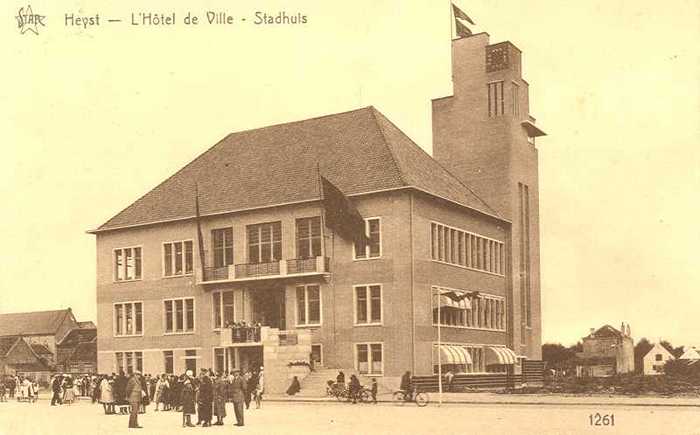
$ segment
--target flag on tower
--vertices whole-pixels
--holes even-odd
[[[471,30],[463,24],[458,20],[457,19],[455,20],[456,32],[457,34],[460,38],[463,37],[471,36],[472,34]]]
[[[464,20],[473,25],[475,25],[474,21],[464,12],[459,8],[456,5],[452,4],[452,6],[455,19],[456,18]]]

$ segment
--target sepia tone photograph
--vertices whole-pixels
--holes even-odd
[[[4,198],[0,228],[0,435],[232,433],[267,434],[700,434],[700,268],[697,260],[700,176],[700,2],[689,0],[650,1],[360,0],[353,2],[306,0],[113,2],[74,0],[23,2],[2,3],[0,97],[0,192]]]

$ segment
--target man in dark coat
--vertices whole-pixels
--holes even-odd
[[[184,383],[178,382],[177,383],[182,385],[180,396],[178,402],[182,404],[183,420],[183,427],[192,427],[196,426],[191,423],[191,416],[195,414],[195,392],[190,377],[193,374],[188,370],[185,376],[183,374]]]
[[[135,371],[129,379],[126,385],[125,393],[126,399],[130,405],[130,409],[129,428],[142,428],[138,424],[138,415],[143,396],[145,392],[143,390],[141,376],[139,372]]]
[[[236,426],[244,426],[244,408],[245,400],[246,384],[238,369],[234,373],[234,377],[231,383],[231,393],[235,416],[237,421]]]
[[[211,379],[208,375],[206,369],[202,369],[200,376],[200,383],[198,393],[198,420],[203,421],[202,427],[207,427],[211,426],[212,414],[213,392],[213,385]]]
[[[52,381],[51,386],[53,394],[51,401],[51,406],[55,406],[57,404],[61,404],[61,392],[62,380],[59,375],[55,375]]]

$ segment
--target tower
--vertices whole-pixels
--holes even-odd
[[[539,233],[538,159],[535,138],[546,134],[535,126],[535,119],[529,115],[528,83],[521,76],[521,51],[510,42],[490,44],[487,32],[452,40],[452,61],[453,95],[432,100],[433,132],[433,157],[472,189],[503,217],[511,222],[510,264],[512,277],[509,307],[509,339],[515,352],[535,360],[541,357]]]

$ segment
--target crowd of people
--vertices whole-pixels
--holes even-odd
[[[37,382],[33,379],[27,376],[19,376],[10,375],[0,378],[0,402],[4,402],[10,399],[15,399],[19,401],[23,401],[32,402],[36,401],[39,389]]]
[[[146,408],[150,403],[155,406],[155,411],[169,411],[182,413],[182,427],[200,426],[205,427],[223,425],[226,414],[226,402],[232,402],[237,426],[244,426],[244,410],[254,403],[256,408],[261,408],[265,383],[263,366],[257,370],[235,371],[218,373],[203,368],[197,377],[190,369],[181,375],[163,374],[157,376],[143,375],[137,371],[128,376],[122,372],[109,375],[79,376],[75,377],[69,374],[56,374],[50,379],[51,406],[70,405],[80,396],[90,398],[92,402],[101,404],[106,415],[129,414],[129,428],[139,428],[138,413],[146,413]],[[0,402],[15,398],[36,401],[39,386],[28,377],[20,376],[5,376],[0,379]],[[194,415],[197,419],[196,425],[191,422]]]
[[[128,380],[123,373],[101,377],[92,400],[102,404],[106,415],[116,414],[119,407],[119,413],[130,413],[129,427],[139,427],[137,414],[145,412],[146,404],[155,404],[155,411],[165,411],[182,412],[182,427],[193,427],[192,417],[197,416],[197,425],[204,427],[223,425],[226,414],[226,402],[233,402],[237,426],[244,426],[244,409],[249,409],[251,403],[254,399],[257,408],[261,407],[264,389],[264,372],[261,366],[259,370],[242,372],[238,370],[227,373],[215,373],[210,370],[202,369],[197,377],[190,370],[179,376],[164,374],[158,376],[142,375],[136,371]],[[212,422],[215,416],[217,421]]]

